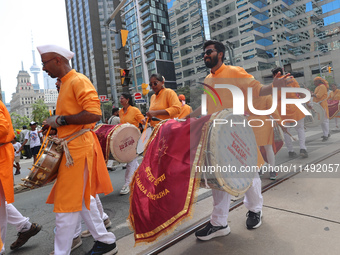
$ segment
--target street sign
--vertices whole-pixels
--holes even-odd
[[[142,94],[138,92],[134,94],[134,99],[136,100],[138,100],[142,99]]]
[[[146,100],[144,99],[139,99],[135,100],[135,103],[138,104],[145,104],[146,102]]]
[[[100,102],[105,102],[109,101],[109,100],[106,95],[99,95]]]

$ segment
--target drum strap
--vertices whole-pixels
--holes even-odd
[[[63,148],[64,154],[65,152],[66,162],[66,166],[68,167],[74,164],[73,159],[69,151],[67,144],[69,142],[80,136],[89,131],[91,131],[91,129],[82,129],[66,137],[62,138],[60,138],[54,137],[50,140],[57,144],[60,144]]]

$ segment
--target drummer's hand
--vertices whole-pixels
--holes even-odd
[[[55,115],[50,117],[46,120],[46,124],[52,127],[53,128],[57,128],[61,126],[60,123],[57,122],[59,117],[60,117],[59,115]]]
[[[294,77],[289,74],[291,73],[286,73],[288,74],[281,76],[283,77],[279,77],[282,75],[281,72],[278,72],[274,77],[273,84],[272,82],[273,86],[273,87],[282,88],[280,87],[285,87],[290,83],[294,81],[291,79]]]
[[[147,117],[149,117],[151,120],[152,117],[156,116],[156,111],[149,111],[146,113]]]
[[[142,121],[141,119],[141,124],[144,125],[146,124],[146,120],[144,118]]]

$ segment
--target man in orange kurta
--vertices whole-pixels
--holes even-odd
[[[55,255],[62,254],[69,254],[71,249],[72,241],[79,218],[82,217],[95,240],[97,240],[91,251],[114,254],[118,251],[115,241],[115,237],[113,233],[107,231],[101,218],[94,197],[99,189],[106,187],[102,192],[107,193],[113,190],[109,179],[93,182],[92,179],[96,170],[94,160],[96,156],[94,133],[90,131],[101,117],[100,104],[96,90],[88,78],[72,69],[69,64],[69,60],[73,57],[74,53],[61,47],[54,45],[46,45],[37,47],[40,54],[44,70],[53,78],[59,77],[62,83],[57,102],[56,111],[56,115],[51,117],[46,120],[47,124],[58,130],[58,138],[69,140],[67,146],[73,162],[66,158],[65,150],[58,171],[57,179],[46,202],[49,203],[54,203],[54,212],[56,212],[56,230],[54,248]],[[99,182],[101,185],[96,187]],[[75,138],[70,141],[69,138]]]
[[[8,111],[2,101],[0,101],[0,220],[1,238],[4,243],[5,241],[7,226],[7,211],[5,202],[10,203],[14,203],[13,175],[14,149],[11,143],[14,137],[14,132],[9,112]],[[3,245],[0,251],[1,255],[4,251],[4,245]]]
[[[277,109],[280,115],[282,120],[287,120],[285,123],[289,124],[288,120],[296,120],[296,126],[294,127],[297,132],[299,141],[300,151],[300,156],[304,158],[308,157],[307,149],[305,143],[305,139],[304,120],[305,116],[298,107],[294,104],[290,104],[286,105],[286,115],[283,115],[281,109],[281,91],[278,91],[278,96]],[[285,144],[288,150],[289,158],[293,158],[297,156],[294,150],[291,136],[285,132],[284,135]],[[291,93],[287,93],[286,98],[297,99],[304,96],[303,94]],[[296,88],[300,88],[298,82],[293,78],[291,78],[291,82],[286,86]],[[279,72],[283,75],[283,70],[280,66],[272,70],[273,78]],[[289,132],[289,129],[286,130]],[[293,123],[292,121],[289,122]]]
[[[225,51],[224,45],[217,41],[210,40],[205,42],[203,46],[204,54],[204,61],[206,66],[212,70],[203,83],[214,88],[216,84],[231,84],[239,88],[243,92],[245,107],[245,111],[249,111],[246,102],[247,102],[248,88],[251,87],[254,97],[268,95],[272,93],[272,85],[263,86],[242,68],[237,66],[228,66],[223,63]],[[204,228],[195,233],[196,237],[201,240],[209,240],[215,237],[228,235],[230,231],[227,221],[229,211],[229,207],[231,199],[231,195],[223,191],[212,189],[213,199],[213,210],[209,224]],[[261,194],[261,181],[259,177],[254,179],[252,185],[245,194],[244,203],[248,210],[246,223],[247,229],[252,229],[257,228],[261,225],[263,198]],[[207,97],[207,110],[209,114],[228,108],[233,108],[233,96],[230,90],[221,88],[215,89],[221,99],[221,103],[216,104],[210,97]],[[273,87],[278,87],[285,86],[286,82],[285,79],[290,75],[286,75],[280,78],[276,77],[273,82]],[[201,114],[201,107],[200,107],[187,117],[195,117]],[[264,162],[261,155],[258,159],[258,166]]]
[[[329,86],[327,81],[324,79],[320,77],[316,77],[314,80],[314,84],[316,87],[314,91],[315,92],[310,95],[313,97],[313,102],[318,103],[321,105],[324,110],[325,114],[325,116],[324,120],[321,124],[321,127],[323,132],[322,141],[327,141],[329,136],[330,136],[329,129],[329,112],[327,100],[328,96],[328,90]]]
[[[181,104],[181,107],[179,115],[177,116],[180,120],[181,119],[188,115],[192,112],[192,108],[188,105],[185,102],[185,96],[182,94],[181,93],[178,97],[179,100]]]

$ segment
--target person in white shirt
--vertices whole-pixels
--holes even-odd
[[[31,152],[33,156],[33,161],[36,162],[38,152],[39,152],[42,142],[42,133],[38,132],[36,129],[36,127],[37,123],[33,121],[30,123],[31,131],[26,134],[25,139],[20,149],[20,152],[28,141],[30,141],[30,146]]]
[[[21,145],[18,141],[17,143],[17,140],[15,136],[13,140],[12,141],[12,142],[14,149],[15,152],[14,157],[15,155],[14,160],[14,164],[15,162],[14,166],[16,169],[15,175],[21,174],[20,173],[20,168],[21,170],[20,164],[20,160],[21,152],[20,147],[21,149]]]
[[[112,109],[112,115],[108,121],[108,124],[112,125],[116,125],[120,123],[119,112],[119,108],[116,108],[116,107]]]

